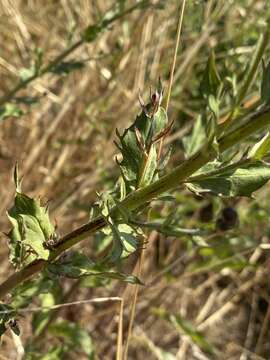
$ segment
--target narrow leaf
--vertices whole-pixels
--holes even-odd
[[[188,188],[193,191],[198,193],[211,192],[217,195],[228,197],[237,196],[245,196],[250,197],[254,191],[258,190],[261,187],[270,179],[270,165],[261,161],[255,162],[247,162],[240,164],[235,164],[224,167],[209,173],[205,173],[200,175],[189,178],[188,183]]]
[[[260,160],[264,158],[266,156],[270,149],[270,133],[268,132],[259,142],[254,145],[249,154],[249,158],[251,158],[255,160]]]
[[[261,86],[261,100],[266,103],[268,103],[270,99],[270,60],[266,66],[265,65],[263,62],[263,74]]]

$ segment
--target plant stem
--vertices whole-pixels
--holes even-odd
[[[238,92],[238,93],[235,106],[238,107],[244,99],[249,88],[253,80],[261,61],[265,50],[267,45],[268,45],[270,36],[270,22],[267,22],[267,27],[265,32],[260,37],[258,41],[256,49],[253,57],[251,61],[250,66],[244,77],[243,81]]]
[[[2,106],[7,102],[9,102],[13,98],[15,94],[21,90],[26,87],[32,82],[38,78],[40,78],[47,73],[49,73],[54,68],[69,55],[77,49],[86,42],[83,37],[65,50],[60,54],[53,60],[34,74],[25,80],[21,80],[16,86],[0,98],[0,106]],[[120,13],[118,13],[110,19],[101,21],[101,23],[96,25],[96,28],[100,30],[96,32],[94,37],[91,42],[95,40],[102,31],[114,22],[118,20],[137,9],[140,7],[149,5],[150,7],[151,3],[150,0],[143,0],[128,8]]]
[[[167,111],[169,107],[169,105],[171,94],[174,76],[175,68],[176,64],[177,56],[180,40],[181,31],[182,27],[183,20],[185,7],[186,3],[186,0],[183,0],[180,9],[177,27],[177,32],[175,46],[173,59],[171,67],[170,74],[168,90],[166,101],[165,109],[167,113]],[[163,146],[164,138],[163,136],[160,141],[158,153],[158,159],[160,158]]]
[[[176,237],[185,235],[189,236],[200,235],[206,235],[207,233],[206,231],[199,229],[192,229],[178,228],[174,228],[174,226],[166,225],[161,224],[163,223],[153,222],[152,222],[130,221],[131,224],[136,226],[143,227],[154,230],[158,231],[159,233],[163,233],[169,236],[174,236]]]
[[[183,181],[208,162],[215,158],[215,154],[210,151],[208,147],[204,147],[189,159],[185,161],[169,173],[150,185],[135,191],[122,201],[121,205],[131,211],[135,210],[139,207],[148,203],[155,198],[163,193],[177,188]],[[228,132],[218,140],[220,152],[222,152],[244,140],[251,135],[265,128],[270,125],[270,105],[264,108],[247,116],[245,123]],[[55,249],[51,254],[50,261],[54,260],[63,252],[92,234],[106,226],[106,222],[103,218],[99,217],[84,225],[61,238]],[[10,276],[5,282],[0,285],[0,299],[21,283],[28,279],[33,275],[42,271],[47,263],[45,260],[37,260]],[[117,214],[117,209],[113,209],[111,215],[114,216]]]
[[[2,97],[0,99],[0,106],[4,105],[4,104],[12,99],[16,93],[38,78],[49,72],[66,57],[76,49],[82,45],[84,41],[80,40],[79,40],[68,48],[63,52],[59,55],[51,62],[46,66],[38,72],[23,81],[21,81],[12,89]]]
[[[235,114],[238,110],[239,107],[243,101],[250,86],[253,80],[261,61],[265,50],[269,42],[270,38],[270,21],[268,21],[266,27],[267,25],[265,32],[261,35],[259,39],[253,56],[251,60],[249,68],[247,70],[241,85],[238,92],[234,105],[227,120],[220,125],[218,134],[220,134],[226,130],[234,120]]]

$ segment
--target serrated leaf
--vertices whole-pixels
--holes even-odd
[[[110,228],[107,233],[109,237],[111,237],[113,245],[111,250],[109,254],[104,260],[114,263],[118,262],[122,258],[124,258],[128,256],[132,253],[136,251],[140,245],[140,241],[138,239],[143,235],[139,228],[135,230],[130,226],[126,224],[114,224],[110,219],[109,224]]]
[[[227,197],[240,196],[245,196],[250,197],[252,193],[262,187],[270,178],[270,165],[261,161],[255,162],[248,162],[240,164],[235,164],[227,166],[211,172],[192,177],[188,181],[188,188],[197,193],[210,192],[218,195]]]
[[[153,112],[152,103],[149,103],[137,118],[133,124],[121,135],[117,133],[120,142],[117,145],[122,154],[122,160],[120,163],[121,170],[124,178],[129,185],[135,187],[151,183],[157,167],[157,162],[156,147],[153,143],[154,139],[165,129],[168,121],[166,112],[163,108],[159,107],[157,111],[151,116],[147,115]],[[148,155],[149,160],[146,159]]]
[[[264,158],[266,156],[270,149],[270,134],[269,132],[257,143],[256,143],[250,151],[248,157],[255,160],[260,160]]]
[[[83,351],[91,360],[94,356],[94,351],[95,353],[94,345],[90,336],[87,331],[81,328],[77,323],[73,323],[65,320],[62,320],[54,324],[49,326],[49,332],[53,335],[57,337],[63,338],[70,348],[74,350]]]
[[[0,120],[3,120],[7,118],[12,117],[18,118],[22,116],[24,113],[22,109],[21,109],[17,106],[11,103],[7,103],[2,107],[0,107]]]
[[[26,195],[17,191],[15,197],[14,205],[8,212],[8,217],[13,226],[12,230],[8,233],[10,252],[10,261],[16,266],[24,266],[37,259],[42,259],[47,260],[49,257],[49,251],[44,247],[44,243],[51,237],[54,232],[54,227],[51,223],[49,218],[48,209],[40,205],[40,201],[29,197]]]
[[[263,62],[263,73],[261,85],[261,100],[265,103],[269,103],[270,97],[270,60],[266,66],[265,65]]]

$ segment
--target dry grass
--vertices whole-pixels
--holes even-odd
[[[19,95],[40,96],[40,103],[27,109],[27,113],[20,119],[8,119],[0,123],[0,191],[1,231],[5,232],[10,228],[4,211],[12,204],[14,189],[11,174],[16,160],[24,177],[23,184],[25,192],[50,202],[51,216],[56,219],[60,234],[66,233],[88,220],[90,206],[96,199],[95,192],[110,187],[115,181],[118,171],[113,160],[116,153],[113,143],[115,128],[124,129],[139,110],[137,98],[139,89],[147,95],[150,84],[154,85],[160,75],[168,85],[169,72],[174,50],[176,15],[180,1],[167,1],[166,10],[157,12],[147,11],[134,13],[102,34],[94,44],[84,45],[70,57],[76,59],[85,59],[85,67],[62,78],[49,74],[34,82]],[[240,230],[255,242],[243,255],[250,265],[241,270],[223,266],[194,270],[192,266],[201,260],[201,254],[196,250],[187,252],[181,239],[167,238],[154,232],[150,234],[142,268],[142,280],[148,285],[139,290],[133,333],[130,340],[129,359],[166,359],[160,349],[173,353],[176,359],[209,359],[186,334],[180,334],[170,325],[153,314],[152,308],[161,306],[191,321],[219,351],[218,359],[270,359],[269,331],[270,303],[268,251],[260,249],[260,243],[269,241],[267,233],[267,221],[248,221],[248,209],[253,201],[239,200],[236,205],[241,219]],[[245,61],[252,50],[247,33],[251,27],[256,32],[265,16],[268,1],[218,1],[218,11],[213,10],[214,1],[210,0],[206,2],[189,0],[184,20],[181,55],[177,60],[169,113],[171,119],[175,119],[175,131],[165,142],[175,144],[174,162],[184,158],[178,141],[188,131],[201,106],[191,94],[198,82],[197,76],[205,62],[208,48],[227,41],[240,51],[239,61],[231,61],[226,49],[216,55],[220,61],[226,60],[231,69]],[[42,2],[31,0],[0,0],[0,28],[1,40],[0,63],[0,90],[3,94],[16,82],[19,69],[29,67],[35,46],[43,48],[46,62],[66,47],[68,30],[75,24],[73,38],[78,38],[80,31],[112,5],[113,1],[64,0]],[[86,304],[61,310],[61,316],[79,323],[92,334],[99,360],[114,359],[116,351],[119,305],[109,304]],[[129,311],[134,292],[134,287],[114,282],[105,288],[87,289],[75,286],[67,301],[116,296],[124,297],[123,331],[125,338],[130,315]],[[0,359],[16,359],[20,348],[8,332],[3,339]],[[13,271],[7,261],[6,237],[1,235],[1,281]],[[255,206],[261,206],[265,212],[270,211],[266,200],[269,196],[269,185],[258,194]],[[29,315],[20,320],[22,331],[22,345],[31,332]],[[188,225],[196,224],[199,211],[207,201],[195,204],[196,209],[185,219]],[[132,271],[136,259],[131,258],[124,266],[125,272]],[[73,283],[69,280],[62,280],[63,287],[67,293]],[[92,239],[85,242],[88,252],[93,255]],[[183,193],[185,201],[194,197]],[[79,356],[71,353],[68,358],[75,359]],[[44,343],[44,350],[50,338],[49,334]],[[190,16],[199,18],[189,22]]]

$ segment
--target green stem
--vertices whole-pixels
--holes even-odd
[[[54,68],[69,55],[77,49],[86,42],[83,38],[79,40],[66,49],[53,60],[46,65],[33,75],[23,81],[21,81],[12,89],[0,98],[0,106],[3,106],[5,103],[10,101],[15,95],[18,92],[29,85],[31,83],[38,78],[40,78],[47,73],[48,73]],[[93,28],[99,29],[95,34],[91,42],[94,41],[103,30],[116,21],[127,15],[140,7],[149,5],[150,7],[151,3],[150,0],[144,0],[128,8],[122,12],[117,14],[111,18],[107,20],[105,19],[95,26],[93,24]]]
[[[148,222],[134,221],[130,221],[130,224],[141,227],[149,228],[150,229],[157,230],[158,232],[163,233],[169,236],[172,236],[177,237],[186,235],[189,236],[199,235],[203,235],[207,234],[207,232],[200,229],[194,229],[176,228],[173,226],[169,225],[165,225],[161,223],[155,222]]]
[[[249,69],[248,69],[238,92],[238,93],[235,106],[238,107],[244,99],[249,88],[253,80],[257,70],[260,64],[263,55],[267,45],[268,45],[270,37],[270,22],[267,22],[267,27],[265,32],[260,37],[253,57],[251,61]]]
[[[208,147],[204,147],[192,157],[181,164],[168,174],[164,176],[152,184],[144,188],[139,189],[130,194],[127,198],[122,201],[121,205],[130,211],[135,210],[139,207],[146,204],[163,193],[177,188],[183,181],[208,162],[216,157],[211,151],[210,152]],[[247,116],[246,122],[223,136],[218,140],[220,151],[223,152],[229,148],[234,146],[256,132],[260,131],[270,125],[270,106],[267,107]],[[50,261],[54,260],[64,251],[70,248],[92,234],[106,226],[106,222],[103,218],[99,217],[75,230],[61,238],[55,249],[51,255]],[[43,270],[48,262],[41,260],[37,260],[21,270],[10,276],[5,282],[0,285],[0,298],[2,298],[14,288],[35,274]],[[117,214],[117,209],[113,209],[112,215]]]
[[[269,42],[270,38],[270,21],[268,21],[266,27],[267,25],[265,32],[261,35],[259,39],[253,56],[251,60],[249,68],[247,70],[238,92],[233,108],[227,120],[219,126],[219,135],[226,130],[234,120],[234,119],[239,107],[244,99],[251,84],[254,78],[263,56],[265,50]]]
[[[0,99],[0,106],[4,105],[4,104],[12,99],[16,93],[25,87],[36,79],[41,77],[45,74],[49,72],[58,64],[71,53],[83,44],[83,40],[79,40],[64,51],[59,55],[51,62],[46,66],[36,73],[30,77],[23,81],[21,81],[12,89],[6,94],[2,97]]]

